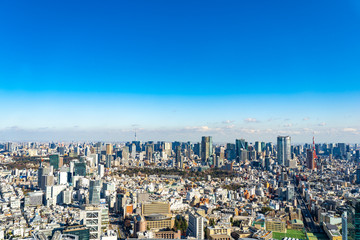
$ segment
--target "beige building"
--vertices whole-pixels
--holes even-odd
[[[146,224],[147,229],[150,230],[157,229],[161,229],[170,228],[170,229],[174,227],[175,219],[171,217],[168,217],[164,215],[158,214],[153,214],[145,216]]]
[[[166,216],[170,216],[171,215],[170,210],[170,205],[169,203],[157,202],[153,202],[151,203],[143,203],[142,205],[141,212],[143,216],[145,216],[153,214],[161,214]]]
[[[155,238],[162,239],[181,239],[181,231],[179,230],[177,231],[163,231],[155,232]]]
[[[220,226],[216,226],[212,227],[208,227],[206,230],[207,236],[215,235],[219,234],[226,235],[230,236],[231,234],[231,229],[230,227]]]
[[[269,231],[277,232],[286,233],[286,222],[285,220],[275,219],[266,219],[265,226],[266,224],[266,230]]]
[[[106,155],[112,155],[113,151],[113,148],[111,144],[106,144]]]
[[[232,240],[232,239],[229,235],[217,234],[215,235],[210,235],[209,238],[211,240]]]

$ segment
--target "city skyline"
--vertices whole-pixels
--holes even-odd
[[[165,1],[132,3],[116,2],[106,5],[91,1],[52,3],[40,0],[38,5],[23,1],[19,5],[11,2],[1,3],[0,14],[4,38],[0,39],[2,45],[0,63],[0,99],[3,111],[0,120],[0,141],[26,141],[77,140],[126,141],[133,140],[133,133],[136,128],[140,140],[186,140],[195,141],[203,135],[212,135],[215,142],[230,142],[239,137],[254,140],[275,141],[277,135],[290,135],[295,143],[309,142],[314,135],[319,142],[340,142],[357,143],[360,133],[360,114],[357,110],[360,99],[360,74],[358,56],[360,52],[360,34],[356,32],[360,19],[360,5],[355,1],[307,1],[302,3],[277,1],[244,2],[228,1],[225,5],[215,1],[199,2],[169,2]]]

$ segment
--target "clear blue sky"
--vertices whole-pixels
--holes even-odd
[[[0,2],[0,98],[3,108],[0,121],[0,140],[44,140],[48,139],[79,140],[95,139],[104,140],[132,140],[133,128],[139,128],[139,138],[159,140],[197,140],[203,135],[214,135],[214,141],[232,141],[237,137],[247,137],[250,141],[259,140],[275,141],[277,134],[290,134],[295,142],[311,141],[311,136],[315,133],[321,141],[359,142],[360,120],[360,5],[359,0],[275,1],[261,0],[233,1],[15,1],[6,0]]]

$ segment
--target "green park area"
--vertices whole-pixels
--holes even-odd
[[[273,233],[273,237],[274,239],[278,239],[280,240],[286,237],[289,238],[302,239],[306,239],[306,236],[304,232],[300,230],[298,230],[288,229],[286,233],[274,232]]]

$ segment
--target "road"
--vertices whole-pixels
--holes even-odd
[[[296,188],[296,197],[298,204],[300,207],[302,212],[304,223],[304,224],[309,232],[316,233],[320,232],[320,230],[318,226],[315,223],[312,217],[310,212],[305,203],[305,202],[300,194]]]
[[[124,232],[123,231],[122,226],[122,222],[119,217],[111,216],[110,217],[110,222],[112,229],[116,229],[118,234],[118,239],[126,239],[126,236]]]

